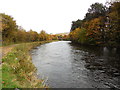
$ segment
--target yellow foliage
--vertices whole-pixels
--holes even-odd
[[[79,39],[79,34],[81,30],[80,28],[76,28],[74,31],[70,32],[69,36],[70,36],[71,39],[75,41]]]

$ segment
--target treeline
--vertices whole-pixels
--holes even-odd
[[[110,2],[106,4],[108,5],[104,5],[100,3],[98,3],[92,4],[88,10],[88,12],[86,14],[84,19],[82,20],[73,21],[72,24],[72,25],[69,36],[70,36],[70,39],[74,42],[82,44],[97,45],[104,45],[113,46],[120,45],[120,2],[118,1],[114,2]]]
[[[1,22],[0,23],[2,23],[0,27],[1,29],[0,28],[0,33],[2,33],[2,44],[5,45],[11,44],[14,43],[29,42],[41,41],[52,40],[58,40],[60,36],[61,37],[63,38],[66,36],[62,36],[54,34],[55,35],[51,34],[47,34],[43,29],[40,33],[38,33],[35,31],[31,29],[32,30],[27,31],[23,28],[22,27],[17,25],[16,22],[13,17],[10,16],[3,13],[0,14],[1,20],[0,20]]]
[[[0,15],[2,19],[2,31],[1,29],[2,35],[2,43],[5,44],[15,43],[26,42],[42,41],[46,40],[50,40],[53,38],[43,30],[38,34],[37,32],[32,30],[32,29],[29,31],[28,32],[20,26],[17,25],[15,19],[14,21],[13,17],[10,16],[2,13]]]

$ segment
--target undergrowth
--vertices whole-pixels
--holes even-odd
[[[2,58],[2,88],[45,88],[47,87],[44,83],[43,84],[44,80],[39,80],[36,76],[35,74],[36,70],[35,66],[33,65],[29,51],[33,48],[41,44],[49,42],[50,41],[43,41],[41,42],[25,43],[17,45],[17,46],[13,48],[15,49],[12,49],[12,51],[8,53],[5,57]]]

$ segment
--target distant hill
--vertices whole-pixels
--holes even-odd
[[[67,32],[63,33],[58,33],[54,35],[62,35],[62,36],[70,34],[68,33],[70,32]]]

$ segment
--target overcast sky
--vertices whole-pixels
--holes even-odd
[[[55,34],[56,33],[69,32],[71,27],[71,23],[72,21],[76,21],[78,19],[83,19],[88,9],[92,3],[99,2],[105,4],[106,0],[0,0],[0,13],[4,13],[12,16],[16,20],[17,24],[18,25],[23,27],[27,31],[31,29],[35,31],[40,32],[41,30],[45,30],[47,33],[51,33]]]

